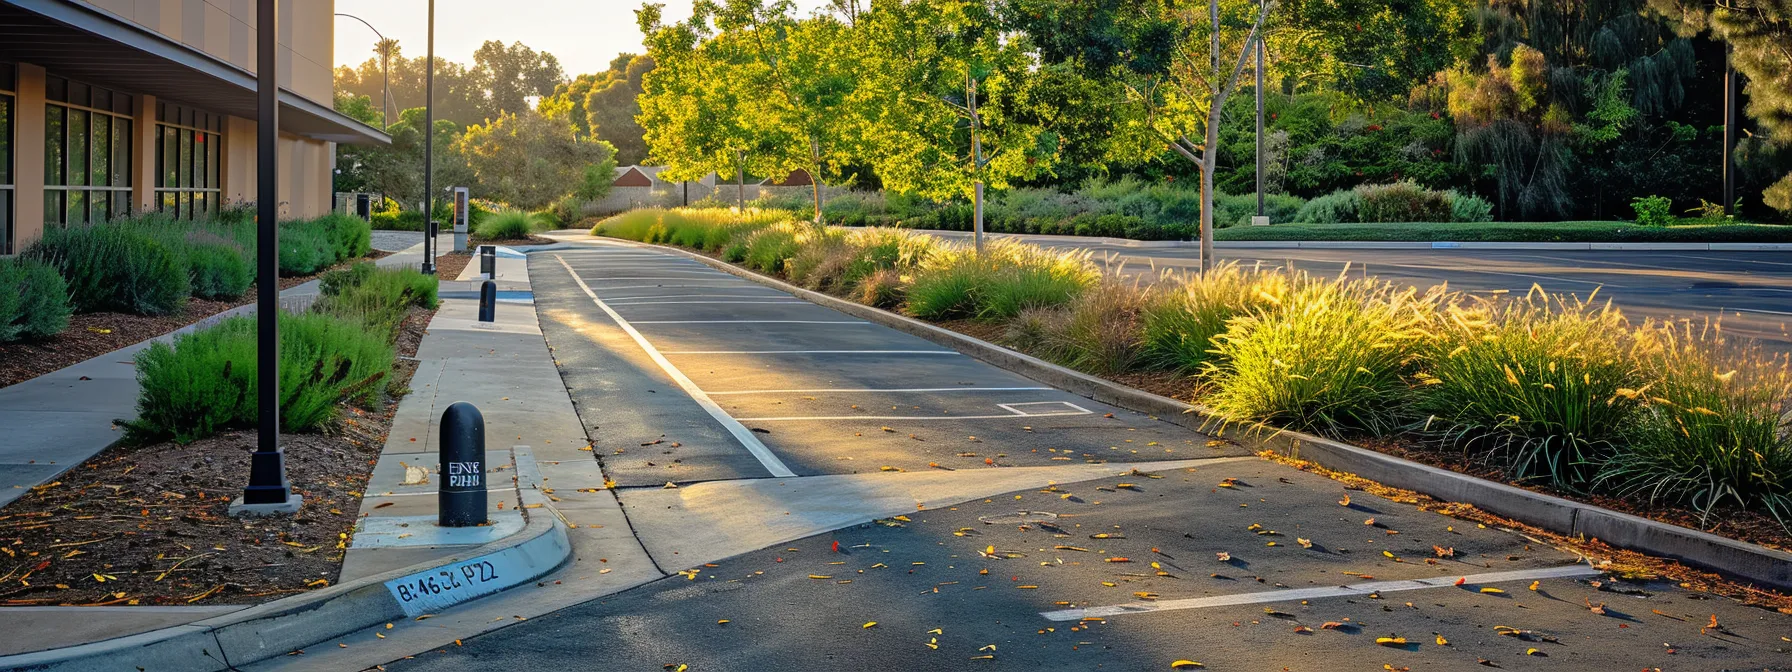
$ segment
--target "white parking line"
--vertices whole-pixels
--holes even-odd
[[[1041,616],[1053,622],[1076,621],[1086,618],[1103,618],[1121,615],[1263,603],[1303,600],[1436,588],[1453,587],[1460,579],[1467,585],[1598,575],[1603,573],[1584,564],[1551,568],[1478,574],[1460,577],[1448,576],[1413,580],[1368,582],[1342,586],[1271,591],[1151,602],[1138,602],[1121,605],[1042,612]]]
[[[610,302],[625,301],[639,299],[695,298],[763,298],[784,297],[789,296],[781,293],[758,295],[720,295],[711,293],[707,294],[659,295],[651,295],[620,297],[613,297],[606,300]]]
[[[742,418],[741,422],[806,421],[874,420],[909,421],[988,419],[1019,419],[1089,415],[1094,412],[1068,402],[1052,401],[996,404],[1011,413],[1003,415],[951,415],[943,414],[936,416],[793,416]],[[1032,413],[1022,412],[1011,407],[1035,404],[1061,404],[1075,410],[1060,412]]]
[[[1055,389],[1048,387],[955,387],[951,388],[837,388],[758,390],[743,390],[719,392],[709,392],[710,396],[731,395],[809,393],[909,393],[954,392],[1013,391],[1039,391]]]
[[[781,354],[896,354],[919,355],[938,355],[959,356],[960,352],[945,350],[773,350],[771,351],[664,351],[668,355],[758,355]]]
[[[692,304],[772,304],[776,305],[805,304],[809,302],[793,299],[770,301],[725,301],[709,300],[687,301],[641,301],[613,304],[619,306],[677,305]]]
[[[739,287],[751,283],[746,283],[746,280],[725,285],[697,285],[679,284],[657,285],[644,285],[613,287],[599,287],[595,289],[606,291],[616,291],[634,289],[682,288],[704,288],[727,289]]]
[[[824,325],[869,325],[869,322],[861,321],[831,321],[781,320],[679,320],[677,321],[634,321],[636,325],[645,324],[801,324]]]
[[[724,411],[684,374],[672,364],[625,319],[603,301],[597,295],[560,255],[556,254],[556,258],[595,304],[612,318],[682,389],[721,425],[725,428],[775,477],[795,477],[794,473],[749,430],[737,420]]]
[[[642,276],[626,276],[622,277],[613,277],[593,278],[593,281],[603,282],[606,281],[638,281],[661,280],[683,281],[694,280],[699,278],[685,277],[664,277]],[[723,277],[723,274],[715,273],[704,273],[698,274],[692,273],[695,275],[712,275],[724,280],[730,277]]]

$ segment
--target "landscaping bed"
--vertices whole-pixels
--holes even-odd
[[[294,517],[231,518],[226,508],[248,482],[249,454],[257,444],[254,430],[234,429],[184,444],[168,441],[113,447],[0,510],[0,605],[170,605],[252,603],[335,584],[367,481],[385,441],[396,406],[417,366],[401,358],[390,370],[373,404],[335,403],[339,415],[318,433],[282,433],[288,478],[305,503]],[[412,306],[397,331],[397,354],[412,357],[434,310]]]
[[[1792,367],[1746,341],[1729,341],[1707,324],[1632,322],[1610,306],[1541,293],[1493,298],[1398,287],[1370,278],[1318,278],[1288,271],[1224,266],[1204,276],[1174,276],[1152,284],[1103,274],[1085,253],[1060,253],[1008,241],[996,241],[981,256],[961,245],[891,229],[841,231],[792,221],[777,213],[647,209],[605,220],[592,233],[689,248],[808,288],[910,315],[1107,379],[1206,407],[1220,420],[1254,431],[1298,430],[1344,440],[1465,473],[1782,549],[1792,540],[1792,437],[1781,414],[1792,405]]]
[[[47,338],[0,344],[0,388],[16,384],[140,342],[164,335],[228,310],[256,303],[258,289],[252,285],[238,300],[189,299],[183,311],[172,315],[151,316],[117,312],[80,313],[70,316],[66,331]],[[316,279],[320,273],[279,278],[282,291]],[[338,263],[332,270],[363,261],[377,260],[389,256],[389,252],[374,250],[361,259]]]
[[[1792,226],[1753,224],[1642,226],[1626,222],[1581,221],[1521,223],[1492,222],[1472,223],[1442,223],[1432,222],[1357,224],[1353,223],[1323,224],[1280,223],[1269,226],[1236,226],[1216,230],[1214,236],[1217,241],[1353,241],[1376,242],[1625,242],[1730,243],[1792,243]]]

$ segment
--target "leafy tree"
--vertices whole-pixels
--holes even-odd
[[[613,69],[607,85],[593,88],[587,93],[582,106],[585,111],[584,124],[592,136],[610,143],[616,147],[619,163],[633,165],[644,163],[649,158],[643,130],[635,118],[642,112],[637,98],[642,94],[645,76],[655,68],[655,62],[649,56],[632,56],[621,69]]]
[[[506,45],[498,41],[486,41],[474,54],[475,64],[470,74],[485,94],[481,110],[486,119],[496,119],[504,113],[521,111],[528,108],[527,98],[550,95],[565,77],[557,58],[545,52],[537,52],[519,42]]]
[[[1792,3],[1781,0],[1648,0],[1650,7],[1665,17],[1681,35],[1691,36],[1707,32],[1731,47],[1733,67],[1748,79],[1744,91],[1748,96],[1747,113],[1774,136],[1775,143],[1782,147],[1792,143]],[[1763,193],[1765,203],[1783,213],[1792,213],[1792,172],[1788,172]]]
[[[587,174],[611,175],[615,169],[614,148],[604,141],[578,137],[569,122],[548,118],[530,109],[519,112],[507,112],[489,122],[469,128],[455,145],[470,171],[476,194],[527,209],[540,209],[579,189]]]
[[[756,153],[756,169],[780,176],[801,168],[812,177],[814,220],[822,221],[823,187],[831,161],[844,158],[851,147],[855,121],[847,105],[857,86],[857,64],[851,29],[827,14],[800,20],[794,16],[795,6],[791,0],[724,0],[699,0],[696,12],[714,16],[716,27],[728,37],[712,42],[713,54],[727,63],[734,76],[728,83],[743,93],[742,124],[761,140],[763,151]]]
[[[1005,188],[1011,181],[1045,174],[1058,155],[1060,136],[1039,125],[1039,117],[1018,114],[1035,82],[1033,63],[1020,40],[1004,39],[1003,22],[990,5],[979,0],[874,1],[870,10],[857,15],[855,26],[865,53],[859,66],[863,79],[853,99],[865,126],[863,151],[887,188],[937,199],[972,198],[974,230],[982,232],[984,187]]]
[[[649,153],[667,167],[660,175],[669,180],[699,180],[712,171],[724,176],[744,174],[762,150],[770,154],[767,142],[745,123],[744,111],[755,93],[742,91],[730,84],[737,76],[736,63],[725,57],[730,36],[713,34],[707,13],[695,12],[688,20],[669,24],[663,22],[663,5],[649,4],[637,11],[637,19],[656,69],[643,74],[643,93],[636,99],[641,111],[638,117]],[[745,203],[744,188],[736,195],[741,208]]]

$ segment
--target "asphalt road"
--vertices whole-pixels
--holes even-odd
[[[608,245],[604,249],[532,253],[529,268],[545,336],[568,387],[641,544],[669,576],[638,588],[524,621],[386,665],[391,670],[607,669],[750,670],[1168,669],[1175,660],[1199,661],[1209,669],[1367,670],[1504,668],[1529,670],[1792,669],[1792,618],[1664,585],[1606,581],[1572,555],[1503,530],[1487,529],[1345,488],[1334,481],[1243,455],[1242,450],[1169,423],[1099,404],[673,255]],[[865,485],[916,476],[979,493],[870,523],[704,557],[695,539],[787,523],[804,490]],[[1035,467],[1198,460],[999,494],[979,483]],[[700,505],[726,510],[726,517],[669,519],[667,509]]]
[[[1792,252],[1492,250],[1474,249],[1229,249],[1222,244],[1216,251],[1216,259],[1303,269],[1325,277],[1337,276],[1348,264],[1353,275],[1373,275],[1392,282],[1425,288],[1444,282],[1453,288],[1479,294],[1501,291],[1523,294],[1535,286],[1557,294],[1611,299],[1633,318],[1691,319],[1720,318],[1725,331],[1762,340],[1778,350],[1792,350],[1787,324],[1792,321]],[[1198,270],[1197,248],[1139,248],[1104,244],[1092,239],[1057,236],[1016,236],[1028,242],[1054,248],[1089,250],[1099,259],[1145,276],[1160,269]],[[954,239],[968,239],[966,232],[929,232]]]

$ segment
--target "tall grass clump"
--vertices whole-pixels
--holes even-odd
[[[1205,364],[1203,374],[1215,390],[1206,400],[1210,407],[1229,422],[1246,422],[1337,436],[1352,433],[1390,434],[1410,417],[1414,394],[1406,378],[1414,372],[1419,347],[1429,337],[1426,328],[1439,304],[1448,297],[1443,290],[1395,289],[1392,285],[1370,279],[1350,280],[1342,275],[1330,282],[1296,281],[1289,293],[1232,320],[1226,331],[1214,339],[1214,360]]]
[[[52,228],[22,254],[23,258],[36,260],[54,267],[67,283],[73,308],[78,312],[113,311],[155,316],[177,313],[184,308],[192,288],[189,272],[182,253],[136,227],[103,225],[80,227]]]
[[[1091,373],[1107,375],[1126,373],[1137,368],[1144,354],[1141,317],[1147,302],[1147,292],[1136,281],[1110,276],[1077,296],[1058,319],[1040,315],[1045,352],[1053,359],[1069,367]],[[1031,313],[1036,315],[1040,308],[1030,308]]]
[[[517,209],[504,209],[483,217],[474,230],[475,237],[485,240],[501,240],[526,239],[545,226],[539,214]]]
[[[0,258],[0,343],[49,337],[66,330],[72,312],[67,284],[53,267],[40,261],[29,259]]]
[[[1728,343],[1715,324],[1649,323],[1637,331],[1646,387],[1623,392],[1641,404],[1641,412],[1625,445],[1602,466],[1594,482],[1601,489],[1626,499],[1643,499],[1652,504],[1686,506],[1707,515],[1715,508],[1729,504],[1747,510],[1764,510],[1792,530],[1792,433],[1787,422],[1792,413],[1792,372],[1784,355],[1766,355],[1757,344]]]
[[[1559,488],[1580,489],[1588,483],[1599,463],[1614,453],[1636,407],[1635,400],[1619,393],[1639,385],[1636,368],[1629,356],[1629,323],[1615,307],[1573,297],[1552,296],[1535,287],[1526,297],[1500,302],[1450,306],[1437,315],[1439,339],[1433,343],[1427,372],[1419,377],[1423,393],[1419,407],[1428,417],[1423,429],[1430,437],[1460,448],[1522,480],[1544,480]]]
[[[1068,304],[1085,291],[1099,283],[1101,276],[1086,252],[1065,252],[1004,240],[986,246],[984,254],[990,271],[984,284],[977,293],[977,318],[988,320],[1010,319],[1026,309]]]
[[[1170,271],[1150,293],[1140,314],[1145,363],[1154,368],[1189,373],[1196,372],[1213,357],[1214,338],[1226,330],[1228,321],[1285,294],[1291,277],[1289,273],[1241,267],[1235,262],[1224,262],[1203,274],[1172,277]]]
[[[229,429],[253,427],[259,415],[254,393],[258,376],[256,323],[252,318],[234,317],[176,339],[173,345],[157,342],[136,356],[140,393],[137,419],[125,424],[127,440],[140,443],[169,439],[185,444]],[[367,331],[362,323],[319,313],[283,315],[280,322],[281,354],[281,430],[298,433],[318,429],[336,417],[336,404],[343,399],[369,402],[394,362],[393,346],[380,335]]]
[[[977,293],[986,287],[994,269],[986,257],[981,257],[973,250],[960,246],[943,246],[928,256],[914,271],[912,281],[906,288],[906,310],[911,315],[925,319],[937,320],[972,317],[978,313]]]
[[[743,261],[746,266],[763,273],[776,275],[782,271],[787,261],[796,255],[809,235],[809,226],[790,222],[784,222],[759,229],[746,237]]]
[[[413,268],[380,268],[372,263],[360,263],[348,268],[325,273],[320,279],[320,297],[313,307],[314,311],[348,319],[357,319],[365,323],[370,331],[393,339],[411,308],[435,309],[438,305],[438,282],[436,277],[425,275]]]

